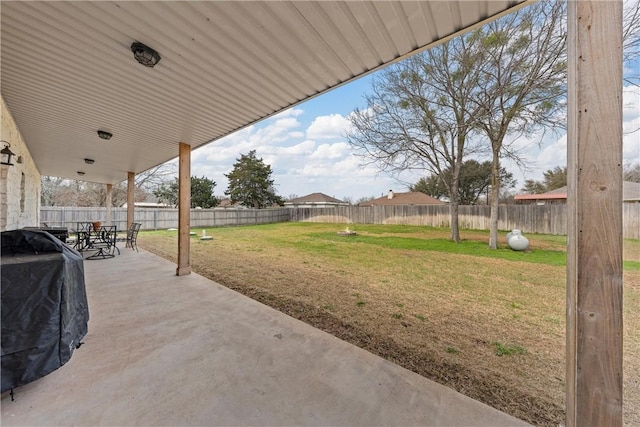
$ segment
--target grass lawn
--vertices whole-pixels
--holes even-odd
[[[450,243],[448,229],[393,225],[349,225],[358,235],[339,236],[345,225],[309,223],[281,223],[269,225],[207,229],[213,240],[200,241],[200,229],[192,239],[191,262],[194,271],[425,376],[508,413],[537,425],[557,425],[564,422],[566,237],[528,234],[532,250],[517,252],[508,249],[502,232],[499,250],[487,250],[488,232],[463,230],[461,244]],[[640,241],[624,240],[625,424],[640,426],[640,334],[631,332],[640,330]],[[175,231],[141,232],[138,245],[170,260],[176,261],[177,240]]]

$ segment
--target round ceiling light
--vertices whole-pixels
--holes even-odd
[[[100,130],[97,131],[98,136],[102,139],[108,140],[112,137],[112,133],[106,131]]]
[[[158,63],[161,58],[157,52],[151,48],[139,42],[134,42],[131,46],[131,50],[134,54],[134,58],[141,64],[147,67],[154,67]]]

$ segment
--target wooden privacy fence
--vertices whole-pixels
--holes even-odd
[[[190,220],[191,227],[210,227],[248,225],[281,222],[289,221],[290,210],[286,208],[276,209],[191,209]],[[49,226],[59,226],[66,227],[71,230],[76,229],[76,222],[99,221],[106,222],[106,207],[81,208],[77,207],[41,207],[40,223],[45,223]],[[142,224],[141,229],[157,229],[178,228],[178,209],[142,208],[135,208],[134,221]],[[126,208],[112,208],[112,225],[116,225],[118,230],[123,230],[127,228],[127,213]]]
[[[365,224],[399,224],[444,227],[450,227],[449,207],[444,205],[432,206],[386,206],[364,207],[352,206],[325,208],[230,209],[192,209],[190,222],[192,227],[208,227],[248,225],[291,221],[296,222],[356,223]],[[561,235],[567,235],[567,205],[556,204],[554,205],[500,205],[498,229],[503,230],[521,229],[524,233],[535,233]],[[65,226],[70,229],[74,229],[78,221],[106,221],[106,208],[42,207],[40,221],[51,226]],[[161,209],[137,208],[135,212],[135,222],[143,223],[141,229],[158,229],[175,228],[178,224],[178,209]],[[461,229],[489,229],[490,215],[490,207],[485,205],[459,207],[459,221]],[[628,203],[623,205],[623,236],[627,238],[640,239],[640,203]],[[113,223],[119,229],[126,229],[126,208],[112,208]]]
[[[291,208],[291,221],[298,222],[358,223],[363,224],[397,224],[445,227],[450,227],[449,205],[435,205],[431,206],[379,206],[367,207],[349,206],[330,208]],[[567,235],[567,206],[558,204],[552,205],[500,205],[499,210],[499,218],[498,229],[503,230],[521,229],[524,233],[535,233],[559,235]],[[490,207],[486,205],[459,206],[459,225],[461,229],[473,229],[488,230],[490,225]],[[628,203],[623,205],[623,237],[627,238],[640,239],[640,203]]]

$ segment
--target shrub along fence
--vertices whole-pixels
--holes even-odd
[[[247,225],[293,221],[294,222],[313,222],[369,224],[399,224],[444,227],[450,227],[449,208],[446,204],[432,206],[383,206],[365,207],[351,206],[327,208],[226,209],[192,209],[190,222],[192,227],[210,227]],[[560,235],[567,235],[567,205],[555,204],[551,205],[500,205],[498,229],[503,230],[521,229],[524,233],[536,233]],[[70,229],[75,229],[77,221],[106,221],[106,208],[42,207],[40,221],[50,226],[65,226]],[[143,223],[141,229],[162,229],[178,227],[178,209],[160,209],[138,208],[135,212],[135,222]],[[459,221],[461,229],[489,229],[490,217],[490,207],[485,205],[460,206]],[[640,203],[623,204],[623,236],[627,238],[640,239]],[[113,223],[119,229],[126,229],[126,208],[112,208]]]

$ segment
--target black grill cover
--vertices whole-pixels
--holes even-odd
[[[48,233],[41,231],[16,230],[1,232],[1,386],[2,392],[28,383],[46,375],[68,362],[82,338],[86,335],[89,316],[84,277],[83,259],[80,254]]]

